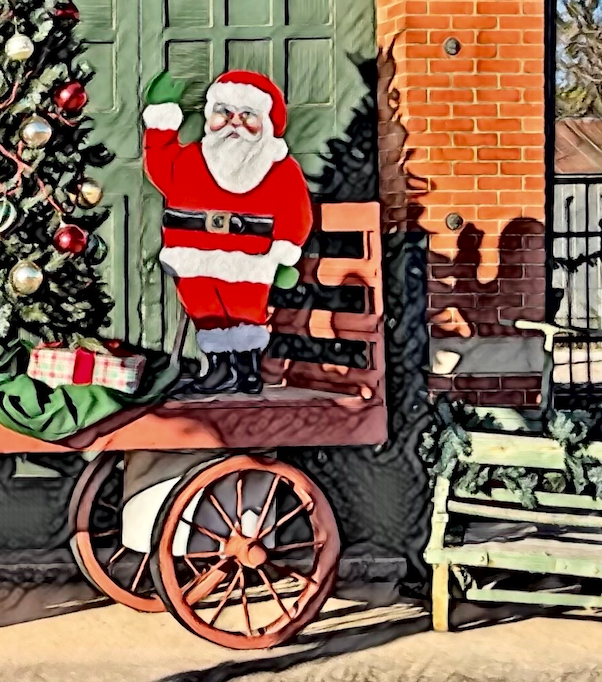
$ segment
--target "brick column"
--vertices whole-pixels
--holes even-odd
[[[410,178],[405,229],[425,231],[429,236],[429,325],[431,333],[432,389],[450,391],[481,404],[533,403],[537,396],[541,358],[539,338],[524,336],[500,324],[500,320],[543,319],[545,290],[544,211],[544,0],[457,1],[425,0],[377,0],[378,39],[385,52],[394,39],[393,56],[397,70],[390,86],[399,91],[397,117],[406,130],[405,151],[409,156],[403,167],[393,163],[387,136],[381,139],[381,192],[394,194],[393,178],[401,173]],[[459,229],[450,229],[445,222],[450,213],[458,213],[463,222]],[[452,37],[461,45],[455,57],[448,54],[444,44]]]

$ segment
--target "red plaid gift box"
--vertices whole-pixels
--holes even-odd
[[[63,348],[60,343],[36,347],[31,353],[27,372],[30,377],[42,381],[52,388],[64,385],[88,385],[92,384],[132,394],[138,389],[146,361],[146,357],[123,352],[114,341],[103,346],[97,343],[92,350],[81,345],[76,348]]]

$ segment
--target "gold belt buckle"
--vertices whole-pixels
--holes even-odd
[[[226,234],[230,232],[230,226],[232,214],[228,212],[207,211],[206,223],[204,224],[208,233]]]

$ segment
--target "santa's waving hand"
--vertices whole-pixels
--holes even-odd
[[[287,115],[284,95],[269,78],[253,72],[231,71],[219,77],[207,91],[205,135],[200,143],[180,145],[177,132],[184,118],[179,106],[170,102],[148,106],[144,112],[145,132],[145,167],[151,181],[165,197],[166,207],[163,218],[163,246],[159,258],[165,270],[174,278],[180,300],[196,327],[198,344],[209,360],[209,373],[195,381],[194,390],[202,393],[235,392],[259,393],[262,389],[260,366],[261,354],[268,345],[267,312],[269,293],[279,266],[294,266],[301,257],[301,248],[308,237],[312,224],[310,200],[304,176],[298,164],[289,154],[283,137]]]

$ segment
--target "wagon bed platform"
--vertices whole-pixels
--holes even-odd
[[[384,443],[386,439],[386,409],[382,397],[375,395],[369,398],[327,391],[285,386],[270,386],[259,395],[234,394],[213,396],[175,395],[159,406],[134,408],[123,412],[58,443],[50,443],[17,433],[0,426],[0,454],[28,453],[63,453],[73,451],[219,449],[257,449],[298,446],[346,446]]]

